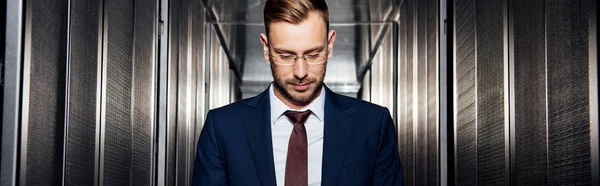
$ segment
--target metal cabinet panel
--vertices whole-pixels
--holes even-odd
[[[505,138],[506,115],[505,104],[505,69],[507,65],[504,58],[505,51],[504,38],[505,35],[503,22],[504,18],[503,0],[495,0],[491,1],[476,1],[476,28],[477,84],[477,172],[477,183],[483,185],[506,185],[508,181],[506,162],[508,158],[507,156]]]
[[[64,126],[65,118],[65,103],[67,51],[68,7],[68,1],[43,1],[28,1],[26,7],[25,44],[23,92],[21,136],[20,175],[20,183],[26,185],[49,185],[62,182]]]
[[[547,101],[548,175],[549,183],[561,185],[567,184],[586,185],[592,185],[592,177],[590,143],[591,139],[590,134],[589,83],[589,66],[589,32],[593,31],[589,27],[590,10],[594,8],[589,0],[575,1],[546,0],[545,5],[545,24],[547,84]]]
[[[455,108],[456,116],[454,128],[455,134],[455,157],[456,165],[455,170],[457,184],[472,185],[477,184],[477,129],[476,110],[477,106],[476,89],[477,82],[476,75],[476,70],[475,23],[475,2],[470,0],[463,0],[461,1],[456,1],[455,17],[455,42],[454,46],[455,54],[455,73],[454,77],[455,81]]]
[[[134,22],[133,61],[132,78],[132,109],[131,113],[132,119],[132,124],[131,185],[152,185],[154,172],[154,145],[155,137],[154,133],[155,129],[154,117],[155,109],[155,93],[156,88],[155,84],[156,58],[156,46],[157,2],[156,0],[142,0],[135,1],[134,10],[135,8]]]
[[[516,1],[512,2],[513,32],[514,70],[514,86],[515,122],[513,125],[515,130],[514,137],[514,148],[515,152],[514,161],[516,184],[521,185],[533,185],[548,184],[548,172],[539,170],[547,170],[547,131],[546,124],[547,120],[546,95],[545,44],[544,31],[544,1]]]
[[[102,172],[100,184],[113,185],[125,185],[131,183],[130,170],[132,162],[131,154],[132,146],[132,91],[133,54],[134,19],[134,3],[130,1],[109,1],[105,1],[105,28],[107,33],[105,34],[106,54],[105,62],[106,74],[106,88],[105,86],[106,95],[105,112],[103,126],[103,144],[101,148],[103,155],[101,158]]]
[[[99,89],[101,88],[99,79],[101,66],[101,44],[102,1],[73,1],[70,6],[69,47],[68,52],[69,56],[67,82],[68,90],[67,105],[67,119],[65,123],[65,150],[64,158],[65,162],[64,173],[64,185],[94,185],[97,181],[99,151],[98,153],[99,142],[98,144],[100,116],[99,114],[100,102]]]

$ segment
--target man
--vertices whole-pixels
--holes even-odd
[[[327,4],[322,0],[267,0],[264,11],[264,18],[266,33],[259,36],[264,48],[264,57],[270,64],[274,81],[267,90],[255,97],[243,100],[209,112],[199,140],[194,168],[193,185],[295,186],[320,185],[402,185],[402,169],[399,158],[394,124],[387,109],[364,101],[339,95],[333,92],[323,84],[326,68],[327,60],[331,58],[336,35],[335,31],[328,29],[329,22]]]

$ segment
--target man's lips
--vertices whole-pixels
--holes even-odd
[[[292,84],[295,90],[298,91],[304,91],[308,89],[310,84],[312,83],[302,83],[300,84]]]

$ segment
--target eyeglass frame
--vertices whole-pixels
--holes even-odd
[[[327,49],[327,51],[326,51],[315,53],[301,55],[299,56],[295,54],[274,54],[271,52],[271,48],[269,46],[269,57],[273,58],[277,58],[281,59],[280,55],[287,55],[294,56],[294,58],[293,63],[287,64],[275,61],[276,60],[272,60],[272,62],[277,64],[281,66],[288,67],[294,66],[299,58],[302,58],[305,62],[306,60],[306,55],[310,55],[319,54],[319,55],[325,53],[325,55],[326,59],[324,61],[317,63],[314,64],[306,63],[307,65],[314,66],[323,64],[328,61],[328,56],[330,53],[331,49]]]
[[[301,58],[305,61],[307,60],[307,55],[319,55],[324,54],[324,55],[326,58],[329,54],[329,50],[327,51],[323,51],[323,52],[307,54],[298,56],[299,55],[291,54],[273,54],[269,53],[269,56],[273,58],[277,58],[281,59],[281,55],[289,55],[289,57],[294,57],[293,63],[284,63],[273,60],[273,62],[279,65],[284,66],[293,66],[296,64],[297,60]],[[326,62],[327,62],[328,59],[323,60],[323,61],[315,63],[305,63],[308,65],[320,65]]]

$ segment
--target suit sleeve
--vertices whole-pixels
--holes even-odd
[[[399,186],[403,185],[403,169],[399,158],[398,149],[398,144],[395,126],[391,117],[388,110],[385,109],[382,120],[382,124],[378,150],[375,170],[374,174],[374,181],[373,185],[382,185],[389,186],[387,185]]]
[[[192,181],[192,186],[205,186],[226,185],[226,177],[225,170],[223,166],[223,162],[220,155],[219,151],[219,147],[217,141],[215,133],[212,111],[208,112],[206,121],[201,133],[197,146],[197,151],[195,159],[193,176]]]

